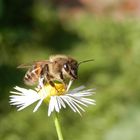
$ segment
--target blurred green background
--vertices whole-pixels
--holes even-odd
[[[79,79],[75,81],[73,87],[83,85],[83,84],[90,88],[96,88],[96,95],[94,95],[92,99],[96,99],[97,105],[88,107],[82,117],[74,113],[68,108],[60,113],[60,118],[65,140],[136,140],[140,139],[140,110],[140,75],[139,77],[140,69],[140,9],[140,3],[136,0],[116,0],[100,1],[84,0],[24,0],[20,1],[16,0],[0,0],[0,140],[56,140],[57,137],[52,117],[47,117],[47,107],[44,103],[36,113],[31,113],[35,104],[18,113],[15,107],[11,107],[9,104],[9,91],[12,90],[14,85],[24,86],[22,79],[24,75],[25,71],[16,68],[19,64],[31,62],[35,60],[48,59],[49,55],[56,54],[66,54],[74,57],[79,61],[94,58],[95,60],[93,63],[80,65],[79,74]]]

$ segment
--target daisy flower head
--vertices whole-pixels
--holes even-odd
[[[48,104],[48,116],[50,116],[53,111],[60,112],[60,111],[62,108],[66,108],[68,106],[73,110],[71,111],[78,112],[81,116],[81,111],[85,111],[83,107],[85,106],[86,107],[89,105],[95,105],[95,100],[89,98],[89,96],[93,95],[95,93],[95,89],[85,89],[85,87],[83,86],[70,90],[69,89],[71,85],[71,81],[66,89],[65,85],[62,83],[54,83],[55,85],[55,87],[53,87],[49,84],[43,85],[42,81],[41,83],[40,81],[41,88],[39,89],[37,88],[33,89],[29,89],[18,87],[19,86],[14,87],[15,91],[13,91],[9,92],[13,95],[10,95],[10,103],[11,105],[15,105],[18,109],[18,111],[19,111],[38,101],[38,102],[33,111],[34,112],[36,112],[42,103],[42,102],[46,102],[44,103]]]

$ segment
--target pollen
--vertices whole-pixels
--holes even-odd
[[[47,104],[49,100],[50,100],[51,96],[57,96],[64,95],[66,91],[66,88],[64,84],[60,83],[54,83],[55,85],[55,87],[53,87],[49,84],[44,85],[39,91],[38,93],[40,96],[40,97],[44,98],[44,100]]]

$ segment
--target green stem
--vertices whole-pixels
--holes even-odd
[[[60,124],[59,122],[57,113],[55,113],[54,117],[54,121],[57,133],[58,137],[58,140],[63,140],[63,137]]]

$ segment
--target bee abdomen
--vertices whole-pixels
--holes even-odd
[[[26,74],[24,78],[24,83],[28,85],[33,85],[36,81],[37,80],[33,78],[35,77],[33,77],[29,74]]]
[[[28,71],[27,72],[25,75],[24,80],[25,84],[30,85],[31,85],[35,84],[39,77],[39,70],[35,69],[37,70],[33,69],[32,71],[32,69]]]

